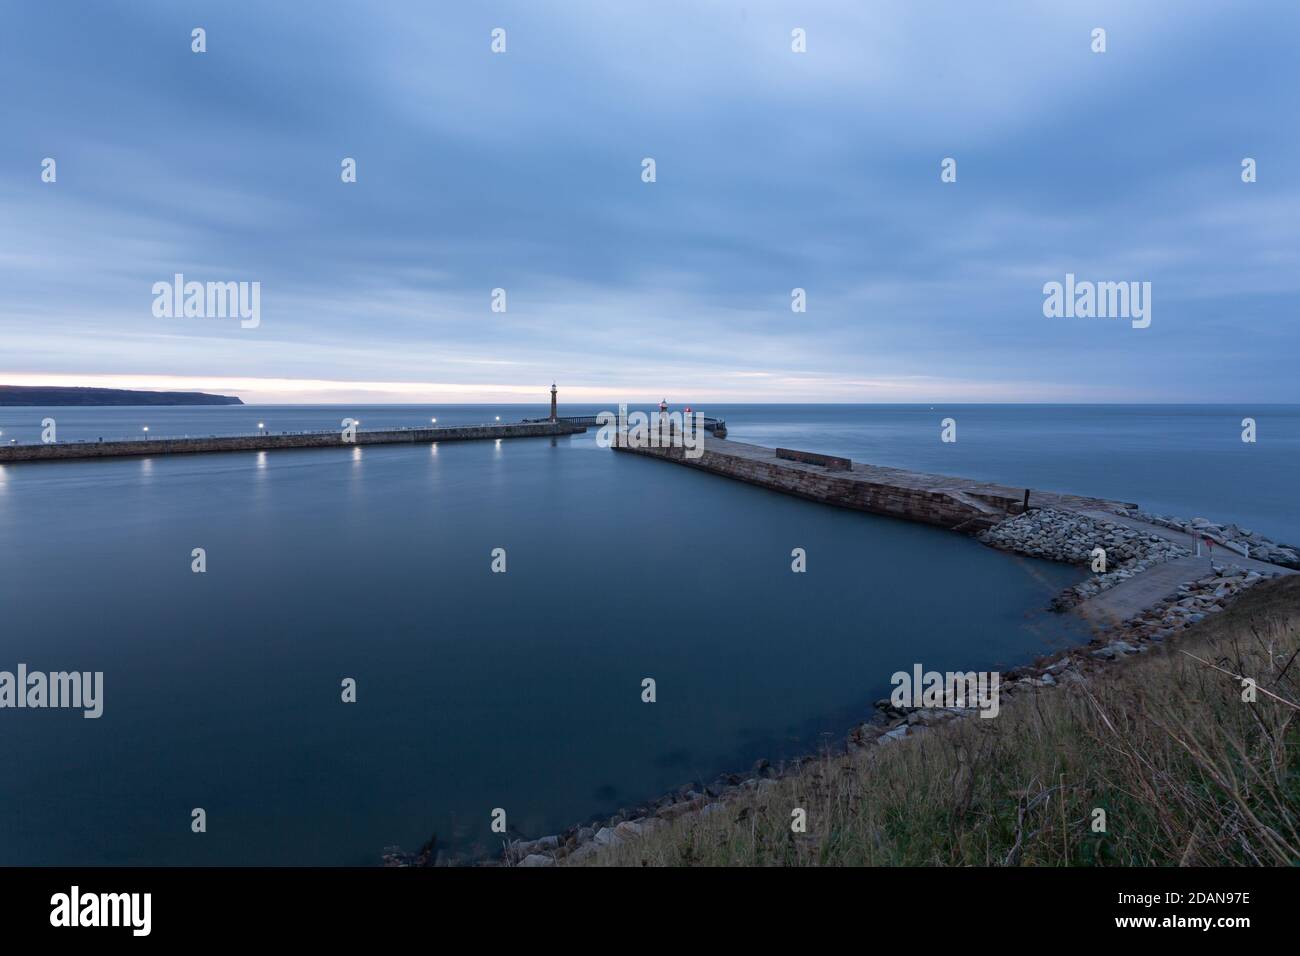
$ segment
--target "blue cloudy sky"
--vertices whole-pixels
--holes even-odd
[[[798,3],[571,0],[339,3],[10,1],[0,9],[0,383],[195,387],[234,392],[251,401],[536,401],[554,377],[570,400],[895,401],[1295,401],[1300,333],[1300,122],[1300,3],[865,0]],[[262,323],[254,330],[223,319],[155,318],[151,285],[180,272],[188,279],[262,283]],[[1152,282],[1152,323],[1043,317],[1043,285],[1070,272],[1092,280]],[[357,158],[359,182],[340,182],[342,157]],[[940,160],[957,158],[958,182],[940,183]],[[489,311],[492,288],[507,289],[508,313]],[[193,27],[207,29],[208,53],[189,51]],[[492,28],[507,30],[507,54],[490,53]],[[41,183],[42,158],[57,159],[58,183]],[[808,53],[790,52],[792,28],[806,29]],[[1240,182],[1245,156],[1257,159],[1259,182]],[[808,312],[790,311],[793,287],[807,289]],[[641,182],[641,158],[656,159],[658,182]],[[1107,53],[1092,54],[1090,32],[1107,29]]]

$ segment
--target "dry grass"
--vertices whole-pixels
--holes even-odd
[[[999,718],[953,721],[916,739],[907,739],[855,756],[827,755],[761,791],[747,791],[723,812],[680,819],[656,832],[588,858],[587,865],[946,865],[1107,865],[1292,865],[1300,863],[1300,711],[1300,576],[1259,585],[1227,610],[1206,620],[1168,647],[1114,664],[1078,683],[1026,693],[1005,701]],[[1241,682],[1231,675],[1253,676],[1260,688],[1256,703],[1243,703]],[[808,833],[791,833],[791,810],[807,809]],[[1106,811],[1106,832],[1092,831],[1094,809]]]

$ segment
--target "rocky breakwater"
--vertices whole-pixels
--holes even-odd
[[[1176,531],[1202,538],[1206,538],[1244,556],[1294,569],[1300,569],[1300,548],[1275,542],[1249,529],[1243,529],[1233,523],[1217,524],[1203,517],[1183,518],[1138,512],[1133,516],[1150,523]]]
[[[992,547],[1036,557],[1090,567],[1105,567],[1089,580],[1065,591],[1053,600],[1052,609],[1065,610],[1146,570],[1154,565],[1192,554],[1188,549],[1157,535],[1136,530],[1121,524],[1073,512],[1053,509],[1036,509],[1008,519],[979,535],[979,540]],[[1104,550],[1104,565],[1100,565],[1096,548]]]
[[[1177,636],[1180,632],[1214,614],[1219,613],[1243,591],[1273,576],[1256,571],[1246,571],[1216,564],[1212,566],[1212,573],[1194,582],[1181,586],[1175,595],[1163,600],[1107,632],[1105,636],[1094,643],[1101,645],[1088,651],[1091,657],[1105,660],[1145,651],[1153,644],[1159,644]]]
[[[1179,588],[1176,594],[1117,626],[1098,635],[1085,647],[1074,648],[1003,673],[1000,694],[1004,699],[1037,688],[1048,688],[1083,680],[1091,672],[1114,661],[1144,653],[1171,640],[1208,616],[1219,613],[1243,592],[1273,576],[1261,573],[1214,565],[1211,574]],[[848,751],[861,751],[917,736],[952,719],[976,717],[979,711],[973,708],[949,707],[916,708],[895,706],[888,697],[876,701],[873,718],[853,729],[847,740]]]

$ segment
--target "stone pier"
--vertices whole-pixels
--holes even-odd
[[[355,431],[355,441],[345,442],[341,431],[184,438],[157,438],[111,441],[81,441],[0,446],[0,463],[204,453],[363,446],[382,444],[407,444],[517,438],[561,436],[585,432],[584,427],[562,422],[524,423]]]
[[[617,450],[665,460],[827,504],[930,524],[977,535],[985,544],[1032,557],[1090,567],[1096,549],[1109,554],[1113,563],[1083,584],[1067,590],[1052,602],[1057,609],[1071,608],[1101,630],[1136,621],[1176,596],[1183,604],[1212,601],[1265,578],[1296,573],[1294,568],[1245,557],[1226,544],[1215,551],[1215,562],[1201,556],[1194,536],[1143,520],[1136,504],[861,464],[841,458],[787,449],[777,449],[703,436],[702,456],[687,458],[683,447],[636,448],[617,446]],[[1292,550],[1266,544],[1266,552],[1295,556]]]
[[[1030,508],[1045,507],[1125,513],[1138,506],[1115,501],[1007,486],[952,477],[863,464],[839,458],[785,449],[776,449],[704,435],[702,456],[693,459],[686,457],[683,448],[617,448],[621,451],[663,459],[777,491],[833,505],[930,524],[975,534],[1025,510],[1026,490]]]

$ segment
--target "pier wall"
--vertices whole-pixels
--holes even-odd
[[[818,453],[795,450],[777,447],[775,453],[777,458],[820,466],[833,471],[850,471],[853,463],[847,458],[826,455]]]
[[[834,460],[830,468],[776,455],[775,450],[727,442],[705,443],[704,453],[697,459],[686,458],[682,448],[617,448],[621,451],[664,459],[726,477],[819,502],[974,533],[990,527],[1022,509],[1021,500],[1013,494],[999,496],[974,482],[968,492],[872,478],[857,468],[847,469]]]
[[[564,423],[543,422],[363,431],[356,431],[354,442],[344,442],[340,431],[255,435],[103,441],[82,441],[0,446],[0,463],[183,454],[358,446],[384,444],[406,444],[494,439],[561,436],[584,432],[585,428]]]

